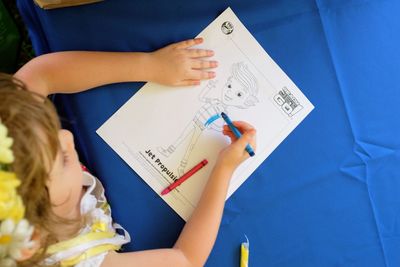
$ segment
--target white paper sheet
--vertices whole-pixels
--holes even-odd
[[[152,83],[148,83],[143,87],[96,131],[136,173],[158,194],[178,177],[204,159],[210,163],[173,191],[162,197],[184,220],[188,219],[196,206],[220,150],[230,142],[219,130],[223,123],[222,118],[207,127],[203,126],[206,120],[217,113],[224,111],[234,120],[247,121],[257,129],[257,148],[256,155],[245,162],[237,169],[231,181],[227,198],[232,194],[311,111],[313,106],[297,87],[269,56],[239,20],[229,7],[204,30],[197,37],[204,37],[204,42],[200,47],[214,50],[219,66],[216,70],[217,77],[211,81],[205,81],[199,86],[182,88],[167,87]]]

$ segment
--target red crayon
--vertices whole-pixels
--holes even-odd
[[[205,159],[191,169],[170,185],[161,192],[161,195],[164,195],[168,193],[180,185],[186,180],[202,168],[209,163],[208,162],[206,159]]]

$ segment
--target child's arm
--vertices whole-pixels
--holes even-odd
[[[191,47],[202,43],[202,38],[188,40],[170,45],[151,53],[131,52],[105,52],[71,51],[46,54],[33,59],[20,69],[14,76],[25,82],[30,90],[35,91],[43,95],[48,95],[54,93],[69,93],[78,92],[106,84],[121,82],[150,81],[167,85],[179,86],[199,84],[200,80],[215,78],[215,73],[209,70],[217,66],[217,61],[206,60],[213,55],[213,51],[201,49],[191,49]]]
[[[172,249],[163,249],[126,253],[118,253],[112,252],[107,255],[101,267],[134,266],[145,266],[152,267],[161,266],[186,267],[203,266],[207,259],[215,242],[221,219],[230,179],[237,166],[249,156],[245,149],[248,143],[255,147],[255,130],[249,125],[243,122],[236,122],[234,123],[244,135],[237,141],[230,129],[225,126],[223,133],[233,139],[233,143],[222,151],[205,188],[201,198],[195,210],[183,229],[177,241]]]

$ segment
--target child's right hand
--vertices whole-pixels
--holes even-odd
[[[256,151],[256,131],[253,126],[245,122],[241,121],[234,121],[233,123],[238,129],[242,134],[241,138],[237,139],[233,133],[227,125],[224,125],[223,134],[229,137],[232,143],[227,147],[222,150],[219,155],[217,163],[232,170],[236,169],[243,161],[250,157],[248,153],[245,149],[247,144],[250,144],[254,151]]]

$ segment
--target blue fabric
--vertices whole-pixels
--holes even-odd
[[[250,238],[250,266],[391,266],[400,266],[400,122],[398,104],[400,97],[398,67],[400,60],[400,19],[400,2],[395,0],[351,0],[213,1],[113,0],[84,6],[46,11],[35,7],[31,0],[19,0],[18,4],[27,25],[37,54],[67,50],[151,51],[170,43],[195,36],[229,5],[264,48],[299,87],[315,106],[314,110],[235,193],[227,202],[218,238],[206,266],[238,266],[241,242],[245,241],[244,233]],[[74,130],[82,159],[103,182],[112,207],[114,219],[125,227],[133,237],[133,242],[125,247],[126,252],[172,246],[184,223],[96,134],[95,130],[141,87],[142,83],[107,85],[99,89],[68,96],[58,96],[58,100]]]

